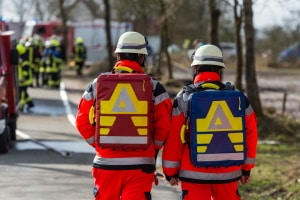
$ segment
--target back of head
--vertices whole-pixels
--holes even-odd
[[[217,68],[221,69],[226,67],[225,66],[223,59],[223,56],[221,51],[217,46],[209,44],[207,44],[198,48],[195,53],[193,57],[193,61],[191,65],[192,66],[198,66],[201,68],[202,66],[206,68]]]
[[[117,45],[117,49],[116,47],[115,53],[127,53],[139,54],[148,55],[147,48],[146,50],[147,42],[147,41],[145,37],[141,34],[137,32],[130,31],[122,34],[119,39]]]

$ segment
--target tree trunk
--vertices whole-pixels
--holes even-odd
[[[215,45],[218,46],[219,46],[218,28],[218,24],[220,15],[221,15],[221,11],[217,8],[215,0],[209,0],[209,5],[210,19],[209,36],[210,43]]]
[[[61,48],[62,53],[62,57],[65,63],[68,59],[68,38],[67,40],[68,33],[67,20],[67,16],[64,7],[64,0],[59,0],[59,5],[60,13],[62,21],[62,29],[63,35],[61,43],[62,50]]]
[[[168,26],[168,22],[164,22],[166,23],[164,26],[163,30],[162,30],[164,33],[164,44],[165,44],[163,49],[166,56],[167,62],[168,76],[169,74],[168,78],[170,79],[173,79],[173,75],[172,66],[171,57],[168,51],[169,41]]]
[[[160,54],[161,56],[163,52],[164,53],[166,57],[167,61],[167,67],[168,71],[169,79],[173,79],[173,74],[172,67],[171,58],[167,49],[169,45],[169,40],[168,19],[166,13],[165,5],[163,1],[164,0],[160,0],[161,12],[162,21],[161,36],[161,50]],[[162,60],[160,55],[160,61]]]
[[[109,0],[103,0],[105,8],[105,27],[106,35],[107,47],[108,63],[108,68],[111,70],[114,64],[113,65],[112,48],[111,38],[110,21],[110,5]]]
[[[249,101],[250,101],[253,108],[257,115],[258,116],[262,116],[263,114],[261,103],[259,98],[259,94],[256,76],[255,65],[254,41],[254,36],[253,17],[252,4],[252,0],[243,0],[244,12],[244,21],[245,19],[244,26],[245,35],[246,51],[245,57],[246,77],[246,86],[247,94]]]
[[[241,8],[239,9],[240,13],[238,15],[238,9],[239,5],[238,0],[235,0],[234,3],[234,10],[235,28],[235,37],[237,53],[236,61],[236,65],[237,69],[236,70],[236,74],[235,87],[240,90],[243,91],[242,77],[243,73],[243,51],[242,44],[241,31],[242,23],[243,9]]]
[[[221,14],[221,11],[218,9],[217,4],[215,0],[209,0],[209,4],[210,21],[210,25],[208,31],[209,29],[209,39],[210,43],[214,45],[219,46],[218,26],[219,18]],[[220,73],[221,81],[223,76],[223,72],[221,69]]]

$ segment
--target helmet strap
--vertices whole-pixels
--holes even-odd
[[[145,67],[146,57],[145,55],[141,54],[139,54],[139,64],[144,68]]]

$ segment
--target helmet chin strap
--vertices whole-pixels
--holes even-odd
[[[197,66],[193,66],[193,83],[195,79],[195,78],[200,72],[199,73],[199,68]]]
[[[193,78],[193,83],[194,83],[196,75],[198,74],[194,73]]]
[[[139,54],[139,62],[141,66],[141,67],[145,68],[146,56],[142,54]],[[142,59],[143,57],[143,61]]]

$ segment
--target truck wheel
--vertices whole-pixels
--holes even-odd
[[[16,134],[17,124],[16,119],[13,119],[12,121],[8,123],[8,125],[10,129],[10,137],[11,141],[16,141]]]
[[[8,152],[10,148],[10,142],[11,144],[10,135],[10,131],[8,127],[6,127],[3,132],[4,133],[0,134],[0,153],[8,153]]]

